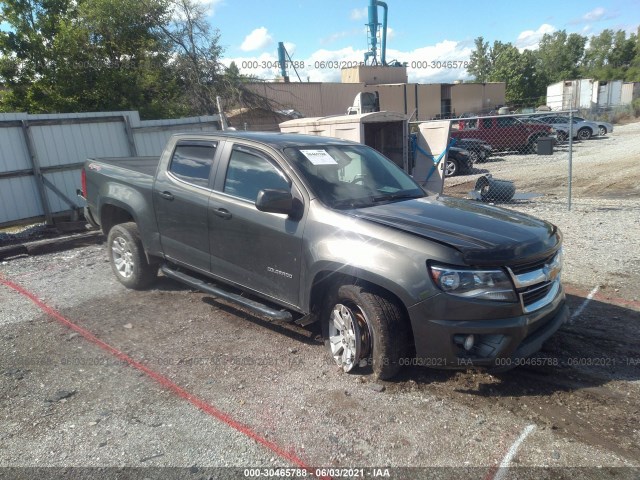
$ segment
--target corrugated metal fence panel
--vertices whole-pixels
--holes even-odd
[[[108,157],[127,156],[131,155],[124,127],[124,122],[94,123],[31,126],[34,145],[41,167],[64,165],[83,162],[87,157]]]
[[[22,177],[0,179],[0,224],[8,223],[13,221],[42,215],[43,211],[41,206],[34,176],[24,176]]]
[[[168,139],[174,133],[169,130],[155,130],[157,131],[137,132],[134,131],[134,135],[137,151],[139,156],[160,156]]]
[[[77,207],[81,206],[81,200],[77,196],[75,191],[81,187],[81,169],[68,170],[44,174],[44,177],[50,181]],[[71,209],[70,205],[64,201],[56,194],[47,188],[47,196],[52,212],[63,212]]]
[[[2,127],[0,130],[0,172],[7,172],[28,169],[32,168],[29,158],[25,140],[21,127]]]
[[[134,129],[133,132],[137,151],[139,156],[159,156],[162,152],[169,138],[176,133],[183,133],[214,132],[218,130],[214,124],[208,123],[195,123],[193,124],[178,124],[171,128],[143,129]]]
[[[219,115],[164,120],[141,121],[138,112],[110,112],[28,115],[24,113],[0,114],[0,121],[26,120],[33,123],[28,127],[34,153],[42,169],[44,178],[50,182],[66,197],[67,201],[49,188],[45,189],[52,214],[70,210],[70,203],[81,207],[75,192],[80,186],[80,168],[48,172],[45,169],[82,163],[88,157],[125,157],[131,155],[125,122],[118,117],[127,116],[138,155],[159,155],[171,134],[181,132],[208,132],[218,130]],[[0,225],[45,215],[44,208],[41,204],[36,179],[33,174],[0,179]],[[2,126],[0,130],[0,173],[4,173],[32,169],[26,142],[21,126]]]

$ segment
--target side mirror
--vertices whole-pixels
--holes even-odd
[[[256,208],[261,211],[266,212],[290,215],[295,212],[293,198],[291,191],[275,189],[264,189],[259,191],[255,204]]]

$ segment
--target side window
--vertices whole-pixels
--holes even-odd
[[[196,142],[192,143],[179,143],[176,147],[168,170],[176,177],[186,182],[196,185],[206,187],[209,183],[209,178],[213,163],[214,156],[217,144],[208,142]]]
[[[260,190],[265,189],[273,189],[290,190],[290,186],[288,181],[280,171],[262,154],[256,151],[237,146],[233,148],[226,174],[223,192],[228,194],[254,202]]]
[[[478,119],[467,119],[469,120],[465,120],[465,128],[468,129],[477,129],[478,127]]]
[[[482,125],[483,129],[491,129],[493,125],[493,119],[491,118],[486,118],[482,119]]]
[[[497,119],[497,123],[498,127],[502,127],[502,128],[511,126],[515,125],[517,122],[516,118],[510,117],[498,117]]]

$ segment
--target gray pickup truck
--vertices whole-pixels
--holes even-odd
[[[151,285],[158,273],[227,300],[271,320],[308,325],[318,321],[330,355],[344,371],[371,372],[381,380],[394,376],[403,365],[421,365],[439,368],[466,368],[472,366],[507,369],[536,352],[569,316],[560,279],[563,237],[554,225],[520,213],[457,198],[428,196],[414,180],[379,152],[361,144],[324,137],[273,133],[219,132],[173,135],[160,158],[87,159],[82,175],[82,194],[87,200],[86,216],[108,236],[108,254],[115,277],[128,288],[140,289]]]

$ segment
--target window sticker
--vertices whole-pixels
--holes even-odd
[[[299,150],[313,165],[337,165],[338,163],[329,153],[322,149],[316,149],[312,150]]]

